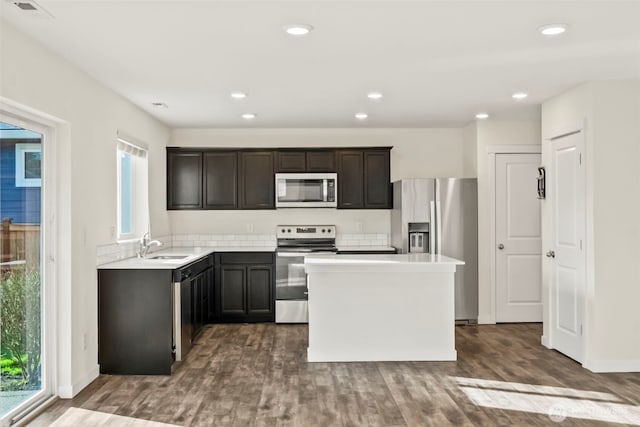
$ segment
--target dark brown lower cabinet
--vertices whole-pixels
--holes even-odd
[[[100,269],[98,273],[98,360],[101,374],[136,375],[170,375],[173,361],[172,346],[173,309],[172,290],[172,270],[108,270]]]
[[[274,253],[222,253],[215,256],[215,295],[217,303],[217,313],[216,320],[223,322],[269,322],[274,321],[275,314],[274,264]]]

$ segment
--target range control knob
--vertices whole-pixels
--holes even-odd
[[[288,229],[287,232],[290,233],[291,233],[291,229]]]
[[[284,229],[282,229],[281,232],[284,233],[287,231]]]
[[[323,234],[324,233],[327,231],[324,229],[321,230]]]

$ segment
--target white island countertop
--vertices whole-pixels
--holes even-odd
[[[334,255],[330,254],[314,255],[305,256],[305,269],[307,273],[316,272],[450,272],[455,271],[457,265],[464,265],[463,261],[445,256],[425,253],[417,253],[413,254],[350,254]]]
[[[163,249],[149,253],[146,258],[142,258],[132,257],[104,264],[98,265],[97,269],[177,269],[187,265],[207,255],[218,252],[275,252],[275,246],[244,246],[238,247],[230,246],[228,247],[175,247]],[[162,256],[178,256],[183,254],[185,258],[173,259],[154,259],[151,257]]]
[[[454,297],[456,267],[465,263],[449,256],[422,254],[388,254],[310,255],[305,257],[305,267],[308,279],[309,344],[307,358],[311,362],[375,361],[456,361]]]

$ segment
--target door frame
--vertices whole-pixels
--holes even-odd
[[[582,173],[578,174],[580,180],[578,187],[582,193],[582,202],[584,209],[583,213],[584,217],[583,230],[584,241],[582,278],[584,278],[584,295],[582,303],[582,353],[579,362],[584,368],[587,360],[589,313],[587,301],[589,295],[593,295],[594,289],[592,262],[593,252],[590,244],[593,240],[592,216],[588,215],[588,205],[589,207],[587,172],[588,165],[587,138],[588,131],[585,119],[567,126],[556,129],[544,138],[544,143],[548,145],[547,156],[551,156],[551,146],[555,140],[574,134],[582,134],[580,150],[583,164]],[[554,290],[553,286],[554,282],[553,271],[548,268],[543,267],[543,280],[547,276],[546,287],[543,291],[543,302],[546,302],[547,308],[543,307],[543,335],[541,339],[542,345],[553,350],[553,330],[552,326],[555,318],[552,308],[551,300]],[[547,226],[543,233],[543,254],[545,251],[545,244],[549,247],[556,225],[551,214],[547,221]],[[548,157],[542,160],[549,163],[550,168],[552,165],[552,158]],[[549,182],[553,177],[547,180],[547,188],[550,188]],[[547,214],[543,212],[543,221]]]
[[[530,144],[515,144],[513,145],[491,145],[487,146],[487,153],[489,157],[489,204],[490,226],[490,243],[491,250],[489,251],[490,257],[490,292],[491,296],[490,301],[490,314],[488,318],[484,317],[480,314],[478,321],[479,324],[496,324],[496,258],[495,249],[497,244],[496,237],[496,158],[497,154],[542,154],[542,146]]]
[[[56,399],[58,382],[58,345],[59,333],[57,325],[58,321],[58,297],[56,251],[57,243],[57,182],[56,178],[57,162],[56,137],[57,123],[49,117],[0,96],[0,121],[8,122],[42,134],[42,150],[43,154],[41,196],[41,250],[40,261],[42,274],[41,279],[41,345],[42,357],[41,366],[43,389],[11,411],[0,421],[0,426],[14,422],[26,422],[35,416],[39,409],[52,403]]]

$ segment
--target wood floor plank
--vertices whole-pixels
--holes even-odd
[[[177,363],[172,376],[101,376],[73,399],[58,401],[30,424],[36,427],[49,425],[73,407],[94,411],[78,414],[86,424],[120,416],[184,426],[249,426],[264,427],[287,426],[322,427],[347,426],[573,426],[634,425],[640,425],[640,374],[594,374],[584,369],[576,362],[540,344],[541,324],[468,325],[456,327],[456,348],[459,356],[457,362],[404,362],[306,363],[307,325],[243,324],[219,324],[206,327],[183,362]],[[577,411],[580,417],[568,417],[559,424],[550,419],[548,412],[554,402],[561,402],[569,410]],[[609,418],[597,414],[613,404],[621,413]]]

